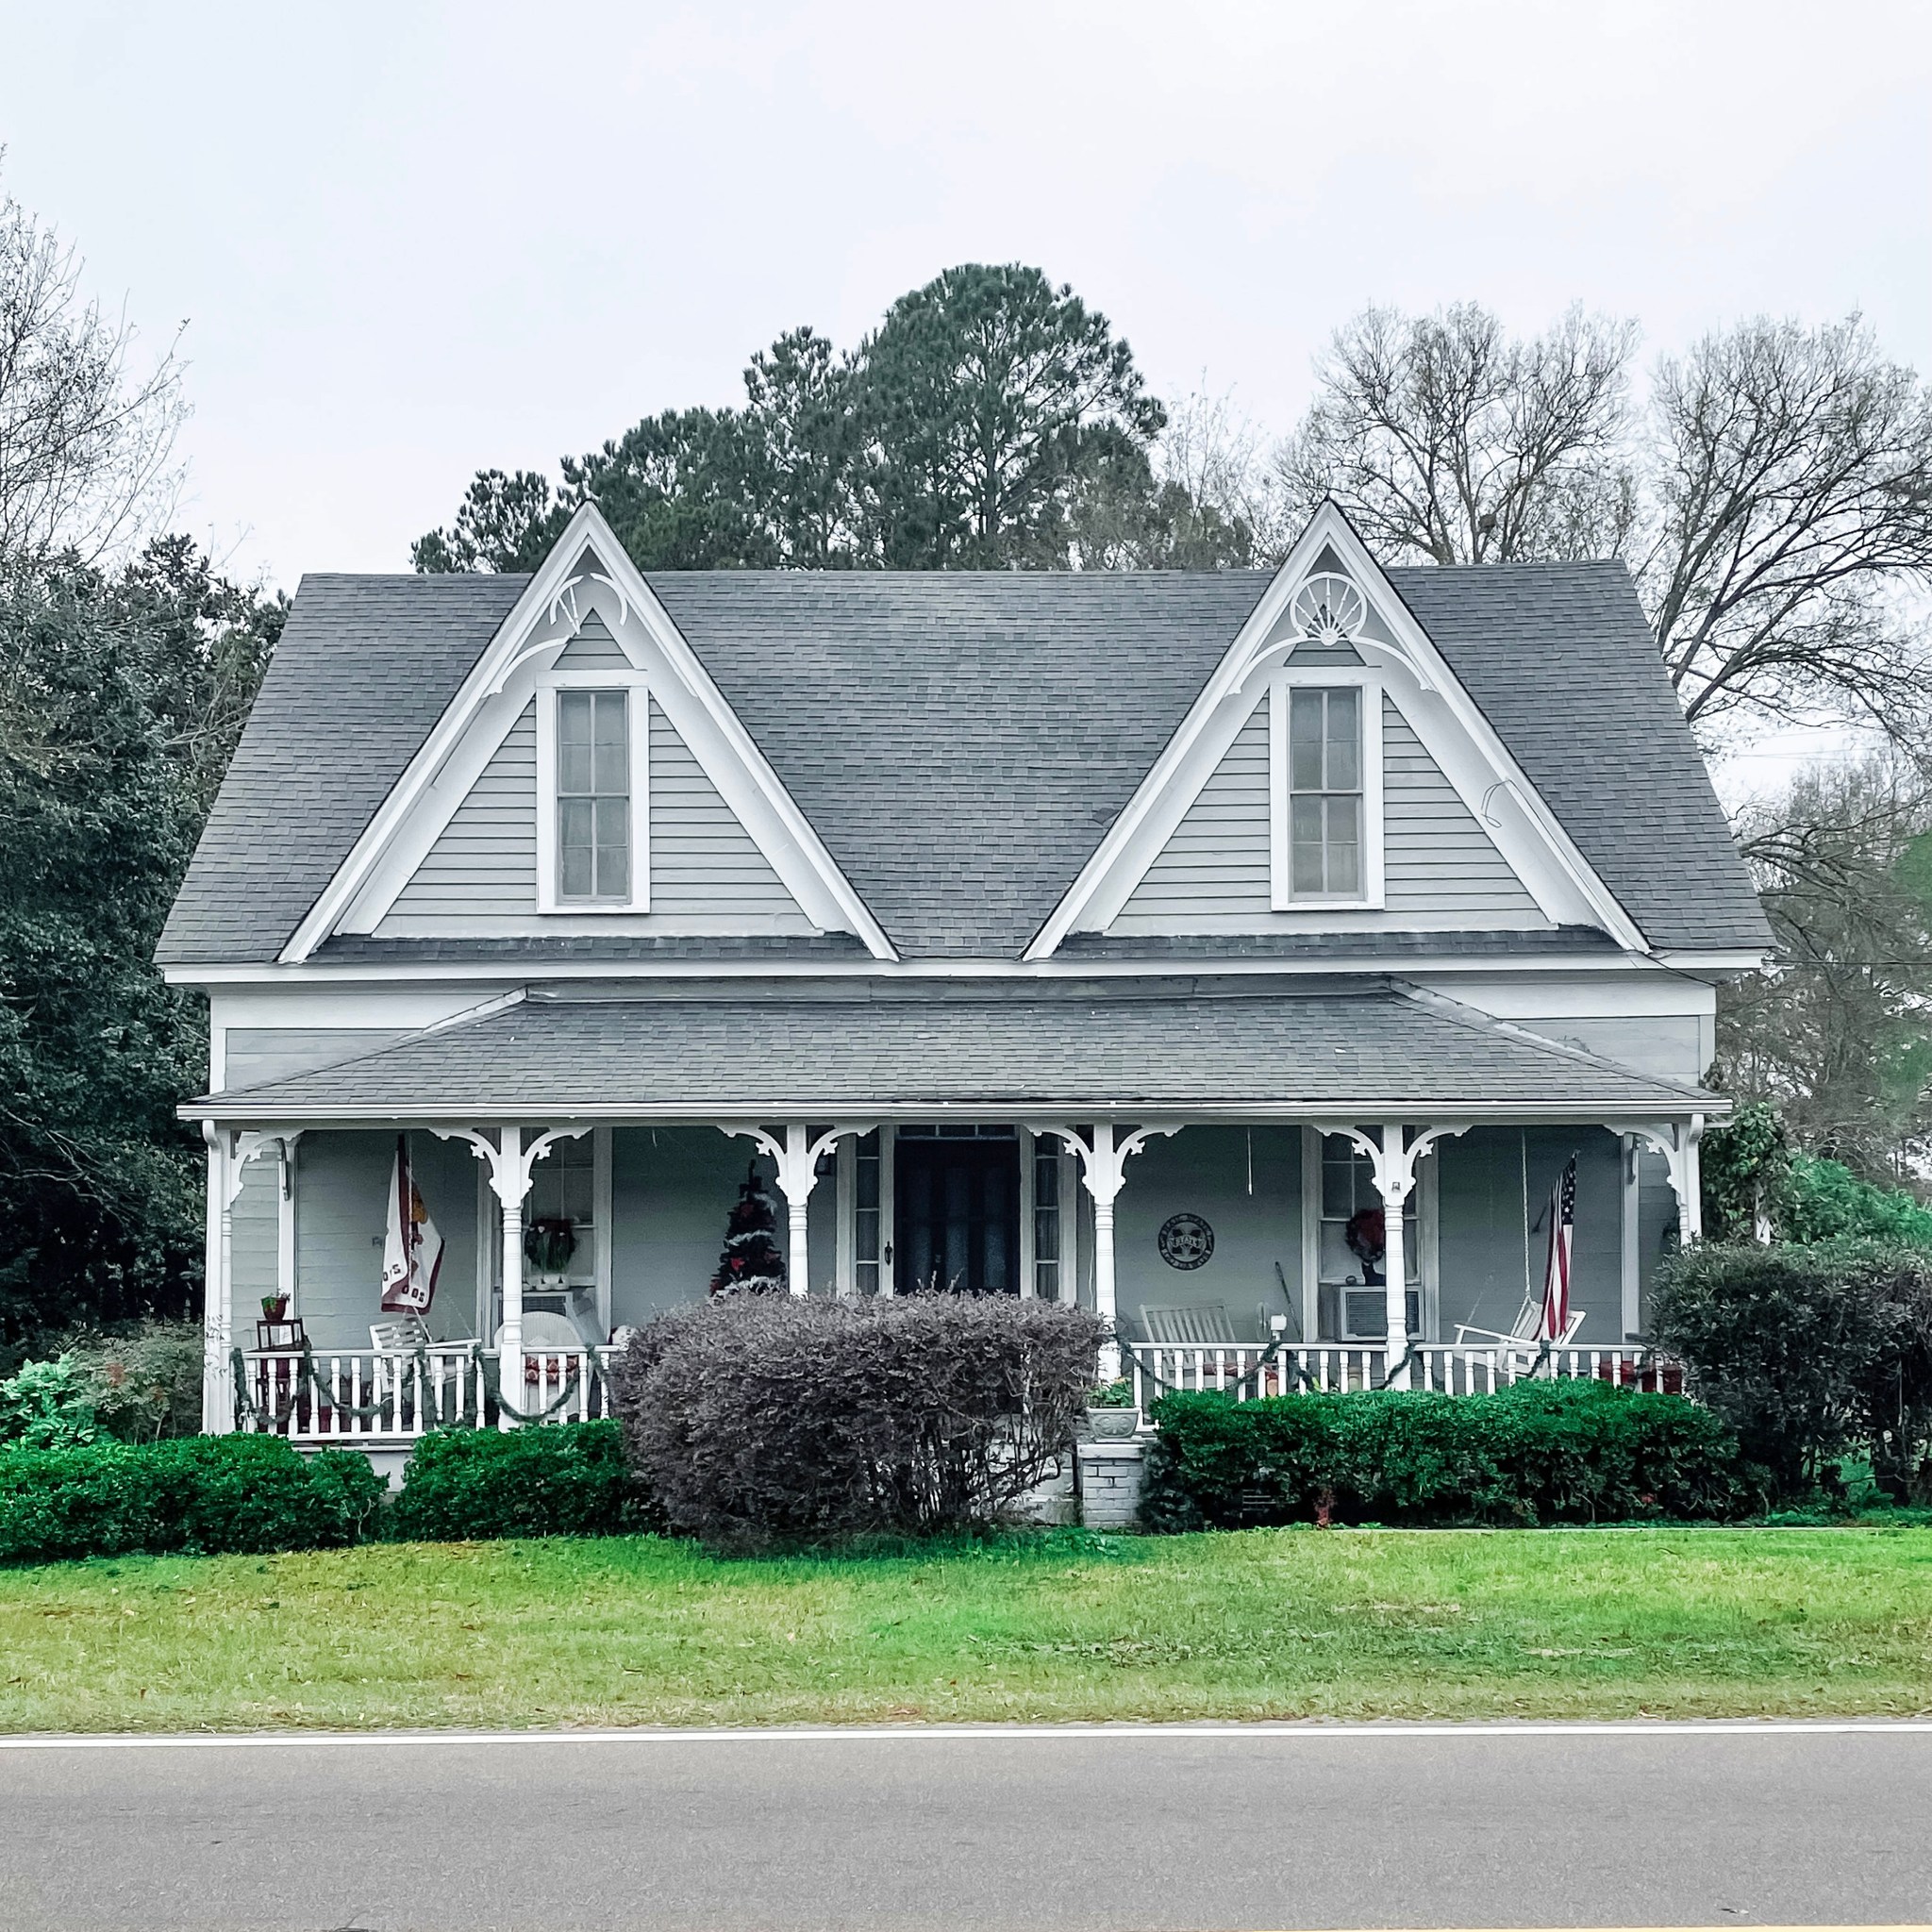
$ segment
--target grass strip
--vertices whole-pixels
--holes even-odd
[[[1899,1528],[1471,1532],[1287,1529],[1152,1540],[1054,1532],[909,1554],[725,1561],[658,1538],[380,1546],[273,1557],[127,1557],[0,1573],[0,1728],[14,1730],[1211,1719],[1907,1715],[1932,1708],[1932,1529]]]

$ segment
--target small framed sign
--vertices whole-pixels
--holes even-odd
[[[1200,1268],[1210,1258],[1214,1249],[1214,1235],[1210,1225],[1202,1216],[1184,1212],[1170,1217],[1160,1227],[1158,1238],[1158,1253],[1168,1265],[1180,1271],[1189,1272]]]

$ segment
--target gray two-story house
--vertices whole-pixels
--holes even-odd
[[[1203,574],[640,574],[590,506],[534,575],[308,576],[159,947],[167,974],[209,995],[212,1091],[185,1106],[208,1139],[207,1424],[405,1441],[490,1374],[529,1413],[595,1413],[598,1355],[617,1331],[707,1292],[746,1180],[770,1191],[790,1292],[859,1297],[938,1290],[1080,1300],[1110,1321],[1139,1371],[1213,1381],[1269,1342],[1317,1383],[1481,1388],[1553,1340],[1571,1373],[1620,1374],[1630,1363],[1658,1255],[1697,1229],[1697,1161],[1717,982],[1762,961],[1770,936],[1623,567],[1614,563],[1385,570],[1325,508],[1279,571]],[[1557,1178],[1574,1160],[1571,1317],[1561,1336],[1537,1333]],[[434,1223],[441,1262],[383,1308],[396,1202]],[[298,1402],[285,1366],[302,1344],[318,1366]]]

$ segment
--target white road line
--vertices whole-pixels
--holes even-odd
[[[1615,1722],[1323,1723],[842,1726],[494,1731],[289,1731],[175,1734],[0,1735],[0,1752],[92,1749],[368,1748],[853,1742],[923,1743],[980,1740],[1098,1741],[1157,1741],[1180,1738],[1245,1742],[1323,1742],[1457,1739],[1515,1740],[1584,1737],[1675,1738],[1797,1737],[1932,1733],[1932,1719],[1815,1720],[1615,1720]]]

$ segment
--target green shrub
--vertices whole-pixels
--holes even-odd
[[[672,1311],[641,1332],[620,1361],[613,1381],[628,1455],[674,1529],[727,1549],[835,1541],[868,1536],[920,1536],[988,1525],[1011,1511],[1066,1450],[1093,1380],[1101,1326],[1089,1312],[1049,1302],[939,1294],[858,1300],[741,1295]]]
[[[1718,1419],[1682,1397],[1641,1393],[1592,1382],[1524,1382],[1491,1396],[1392,1392],[1295,1395],[1238,1404],[1221,1393],[1173,1393],[1154,1407],[1159,1432],[1147,1448],[1141,1507],[1142,1524],[1158,1531],[1326,1521],[1419,1525],[1465,1524],[1524,1524],[1596,1521],[1722,1519],[1741,1514],[1753,1499],[1733,1435]]]
[[[57,1450],[92,1444],[100,1435],[91,1378],[83,1366],[64,1354],[56,1359],[25,1362],[11,1378],[0,1382],[0,1445],[18,1445],[25,1448]]]
[[[145,1321],[127,1334],[105,1335],[97,1332],[77,1336],[69,1351],[74,1360],[88,1372],[96,1417],[105,1431],[123,1441],[141,1441],[193,1436],[201,1430],[204,1331],[197,1322]]]
[[[1881,1187],[1861,1179],[1839,1161],[1803,1155],[1792,1157],[1781,1220],[1782,1232],[1793,1242],[1809,1243],[1840,1239],[1861,1239],[1932,1249],[1932,1212],[1906,1190]]]
[[[1652,1306],[1655,1341],[1688,1364],[1694,1392],[1737,1431],[1744,1456],[1764,1467],[1779,1502],[1803,1502],[1819,1490],[1839,1489],[1837,1465],[1847,1454],[1868,1457],[1879,1487],[1901,1502],[1925,1491],[1927,1453],[1932,1453],[1932,1251],[1892,1244],[1840,1241],[1757,1247],[1697,1246],[1671,1258],[1660,1274]]]
[[[427,1541],[458,1541],[514,1537],[618,1534],[655,1526],[654,1511],[625,1465],[621,1427],[613,1421],[512,1429],[448,1429],[428,1434],[416,1447],[386,1529],[392,1537]]]
[[[359,1541],[380,1500],[384,1486],[359,1453],[328,1450],[306,1458],[277,1437],[233,1436],[136,1445],[111,1443],[60,1450],[12,1449],[0,1454],[0,1562],[34,1562],[78,1557],[180,1551],[249,1554],[340,1546]]]

